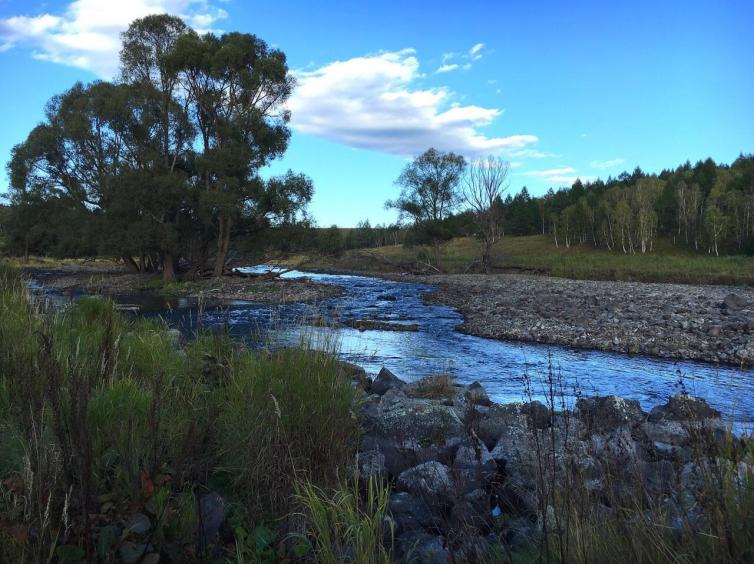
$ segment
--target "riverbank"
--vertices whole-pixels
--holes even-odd
[[[307,279],[255,278],[228,276],[213,278],[181,281],[165,284],[158,275],[133,274],[118,266],[106,266],[64,265],[58,268],[47,269],[41,268],[25,270],[26,275],[50,290],[61,292],[81,292],[104,295],[124,295],[142,292],[153,292],[172,297],[184,297],[216,301],[240,300],[268,304],[299,303],[314,303],[340,294],[341,290],[335,286],[315,283]]]
[[[583,280],[636,281],[659,283],[716,284],[743,286],[754,286],[754,257],[741,255],[715,256],[679,247],[664,239],[657,240],[651,253],[626,254],[589,245],[555,246],[551,238],[543,235],[528,236],[506,236],[492,248],[492,272],[497,273],[527,273]],[[334,269],[355,271],[382,272],[402,271],[431,274],[435,271],[426,263],[433,254],[427,247],[415,246],[391,245],[373,248],[348,250],[338,256],[300,255],[289,258],[290,263],[309,269]],[[441,245],[442,272],[455,274],[473,272],[480,255],[479,241],[473,238],[466,237],[453,239]]]
[[[434,275],[420,278],[436,288],[424,297],[428,303],[442,303],[456,308],[464,317],[464,322],[457,327],[459,331],[487,338],[553,344],[620,353],[652,355],[658,357],[750,366],[754,361],[754,289],[719,286],[590,281],[512,274],[489,275]]]

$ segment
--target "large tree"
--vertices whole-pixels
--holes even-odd
[[[436,266],[440,269],[440,243],[445,237],[442,223],[462,201],[459,187],[466,165],[464,157],[452,152],[443,152],[430,148],[407,165],[395,183],[402,188],[398,199],[386,202],[386,207],[398,209],[401,219],[409,218],[418,232],[431,243],[434,249]]]
[[[293,79],[288,70],[285,56],[281,51],[269,48],[265,42],[251,34],[231,33],[219,37],[209,34],[202,36],[190,31],[178,40],[171,61],[177,71],[195,129],[200,134],[197,142],[200,152],[197,158],[198,184],[203,191],[200,198],[203,218],[215,225],[217,245],[214,268],[214,275],[222,274],[228,254],[232,229],[240,220],[244,207],[254,207],[259,194],[257,177],[260,169],[284,153],[291,133],[287,125],[290,117],[284,106],[293,89]]]
[[[471,163],[464,179],[463,194],[466,202],[474,216],[477,227],[477,232],[482,244],[481,265],[483,272],[488,272],[491,262],[491,253],[493,246],[500,238],[503,232],[500,201],[509,187],[508,175],[509,171],[509,164],[500,158],[490,156],[486,159],[480,159]]]

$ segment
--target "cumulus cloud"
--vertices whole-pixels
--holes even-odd
[[[615,158],[611,159],[602,161],[592,161],[590,164],[591,167],[599,169],[606,169],[613,168],[622,164],[626,161],[622,158]]]
[[[430,147],[458,152],[469,157],[491,154],[510,156],[533,149],[539,138],[531,134],[520,134],[503,137],[486,136],[478,130],[490,124],[503,113],[500,109],[453,103],[453,94],[447,87],[421,88],[415,84],[421,77],[415,50],[407,49],[332,62],[314,70],[297,72],[297,87],[289,103],[292,114],[292,126],[300,132],[318,136],[353,147],[403,156],[417,155]]]
[[[103,78],[112,78],[117,70],[120,45],[120,34],[133,20],[150,14],[167,13],[179,15],[191,26],[200,31],[210,31],[218,21],[228,17],[225,11],[210,4],[209,0],[131,0],[116,2],[109,0],[75,0],[69,3],[62,14],[19,15],[0,20],[0,52],[16,47],[31,48],[34,58],[75,67],[90,71]]]

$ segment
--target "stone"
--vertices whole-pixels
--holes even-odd
[[[408,397],[391,389],[384,395],[379,408],[376,421],[376,433],[400,440],[413,439],[423,446],[428,446],[432,444],[441,445],[449,438],[465,434],[464,425],[452,407],[443,405],[435,401]]]
[[[576,415],[586,424],[587,428],[601,433],[614,430],[625,425],[635,425],[643,421],[646,417],[640,406],[639,402],[635,400],[628,400],[615,396],[598,396],[579,399],[576,403]]]
[[[371,391],[376,394],[380,395],[384,395],[388,390],[396,388],[401,389],[405,386],[405,382],[400,379],[389,370],[387,368],[383,367],[371,384]]]
[[[722,307],[728,310],[735,311],[747,308],[749,304],[747,300],[738,294],[731,293],[726,295],[722,303]]]
[[[439,528],[442,523],[442,516],[434,512],[432,507],[426,503],[406,492],[395,492],[391,494],[389,502],[389,511],[396,524],[397,528],[396,534],[401,534],[407,531],[423,529]]]
[[[493,404],[487,413],[481,416],[478,422],[476,433],[489,449],[494,448],[501,436],[511,428],[516,429],[526,428],[528,424],[526,416],[522,411],[522,404],[518,403],[512,403],[510,404]]]
[[[451,560],[451,555],[446,546],[444,538],[438,535],[434,535],[419,531],[412,531],[397,538],[398,552],[398,556],[402,557],[399,561],[408,562],[412,564],[448,564]]]
[[[134,513],[128,517],[125,523],[125,529],[130,532],[139,535],[147,533],[151,528],[151,522],[148,516],[142,513]]]
[[[141,560],[146,554],[152,550],[152,546],[150,545],[126,541],[121,544],[118,553],[123,564],[135,564]]]
[[[377,450],[369,450],[371,451],[362,452],[357,455],[357,465],[360,478],[367,480],[371,478],[378,478],[386,474],[385,454]]]
[[[463,392],[464,398],[467,402],[473,405],[479,405],[487,407],[491,406],[492,402],[484,389],[477,380],[465,388]]]
[[[713,408],[703,399],[694,397],[688,394],[682,393],[672,396],[666,404],[652,409],[648,417],[649,421],[656,422],[664,419],[678,421],[698,421],[706,419],[715,419],[720,418],[720,412]]]
[[[211,492],[202,496],[200,500],[200,533],[202,542],[204,546],[211,544],[219,531],[221,526],[225,520],[229,507],[228,503],[223,497],[216,493]]]
[[[181,348],[180,347],[182,339],[182,334],[179,329],[172,328],[166,329],[166,335],[172,347],[175,349]]]
[[[449,467],[437,461],[429,461],[404,471],[399,476],[397,482],[398,488],[430,504],[448,505],[453,495],[453,483]]]

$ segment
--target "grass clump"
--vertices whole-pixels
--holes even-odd
[[[451,375],[430,375],[410,385],[408,391],[411,396],[424,399],[453,399],[458,390]]]
[[[336,491],[330,494],[305,479],[296,483],[297,497],[304,511],[303,516],[306,533],[303,538],[311,545],[314,560],[323,564],[338,564],[342,562],[351,562],[363,564],[386,564],[393,561],[391,547],[394,533],[386,518],[388,510],[390,494],[389,488],[384,482],[371,477],[366,484],[366,492],[361,496],[356,481],[342,486]]]

